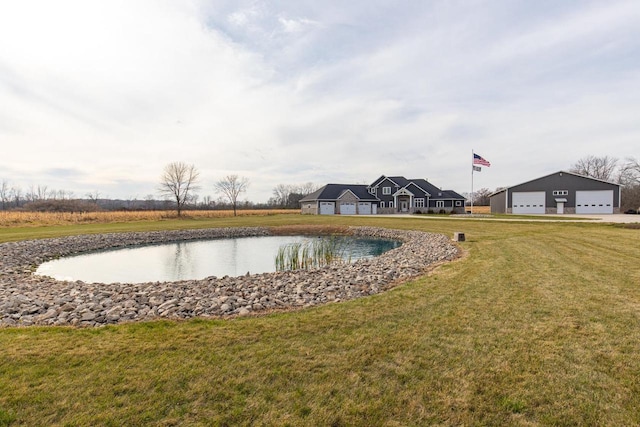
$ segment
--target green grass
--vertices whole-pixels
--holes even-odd
[[[295,426],[520,425],[640,425],[640,266],[640,231],[602,224],[546,223],[377,218],[271,217],[252,219],[107,225],[91,228],[42,229],[31,237],[138,228],[144,229],[204,226],[318,224],[341,225],[367,225],[441,232],[451,236],[454,231],[466,232],[465,257],[381,295],[294,312],[223,321],[150,322],[91,329],[53,328],[0,328],[0,425],[290,425]]]

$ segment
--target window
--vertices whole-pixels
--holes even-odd
[[[425,202],[424,198],[416,198],[414,202],[416,208],[422,208],[425,206]]]
[[[436,201],[436,208],[444,208],[445,205],[443,200],[440,200]]]
[[[462,206],[462,201],[456,201],[455,204],[455,206],[459,207]]]
[[[554,190],[553,192],[553,196],[564,196],[568,195],[568,190]]]
[[[375,186],[374,188],[370,188],[369,187],[368,192],[371,194],[375,195],[377,193],[377,189]]]
[[[390,201],[388,205],[389,205],[389,208],[393,208],[394,206],[394,202],[392,201]]]
[[[391,187],[383,187],[383,189],[382,194],[385,195],[391,195]]]
[[[383,201],[380,202],[380,207],[383,208],[385,207],[385,202]]]

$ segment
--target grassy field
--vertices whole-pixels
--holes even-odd
[[[11,211],[0,211],[0,228],[15,227],[32,227],[89,224],[99,224],[119,222],[162,221],[176,219],[178,214],[174,211],[109,211],[87,212],[33,212]],[[200,219],[227,218],[235,216],[232,210],[195,210],[191,211],[182,211],[182,217],[189,219]],[[299,210],[272,209],[270,210],[237,210],[237,216],[264,216],[280,214],[299,214]]]
[[[93,329],[51,328],[0,329],[0,425],[187,425],[396,426],[419,425],[640,425],[640,231],[603,224],[554,223],[432,219],[281,216],[220,218],[0,229],[0,240],[93,232],[190,227],[309,224],[368,225],[446,233],[466,232],[465,257],[388,292],[363,299],[293,312],[230,320],[159,321]]]

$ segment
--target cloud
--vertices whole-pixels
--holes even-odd
[[[213,194],[213,182],[232,172],[251,178],[247,199],[267,201],[274,186],[282,183],[367,181],[385,173],[429,178],[435,183],[464,192],[469,184],[468,161],[472,147],[495,165],[480,176],[481,186],[498,187],[564,168],[583,155],[600,153],[625,158],[640,132],[634,113],[640,106],[633,88],[639,85],[640,30],[636,25],[640,12],[636,2],[534,4],[527,2],[355,2],[173,1],[22,1],[0,5],[0,101],[1,179],[8,175],[12,181],[64,186],[79,193],[95,189],[121,199],[154,192],[163,165],[176,160],[194,164],[202,171],[202,195]],[[49,172],[76,171],[76,177]]]

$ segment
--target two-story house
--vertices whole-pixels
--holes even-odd
[[[328,184],[317,191],[301,199],[301,213],[306,214],[373,214],[410,213],[447,213],[451,212],[464,213],[465,198],[452,190],[442,190],[424,179],[407,179],[401,176],[388,177],[383,175],[370,185],[340,184]]]
[[[431,212],[435,213],[452,212],[464,213],[465,198],[453,190],[442,190],[424,179],[407,179],[401,176],[388,177],[383,175],[368,186],[368,192],[379,199],[378,213],[424,213]]]

